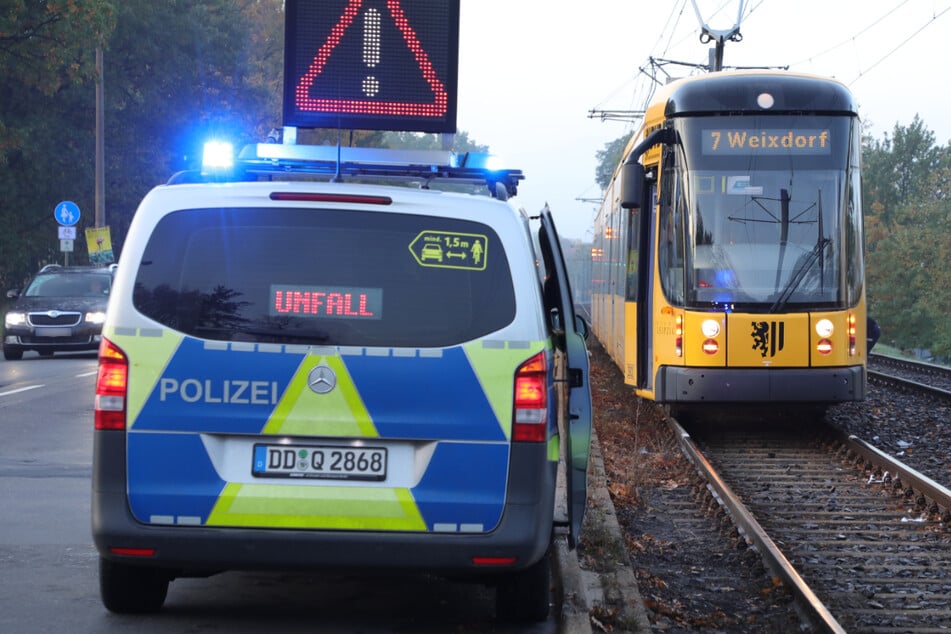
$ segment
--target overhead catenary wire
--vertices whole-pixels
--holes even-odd
[[[813,62],[814,60],[853,42],[871,29],[875,27],[911,0],[903,0],[902,2],[891,9],[864,28],[845,40],[822,51],[792,64],[794,66],[808,62]]]
[[[925,29],[933,24],[940,17],[951,11],[951,6],[944,8],[944,9],[915,31],[899,44],[863,71],[860,72],[848,85],[852,85],[865,76],[870,71],[879,65],[904,46]]]

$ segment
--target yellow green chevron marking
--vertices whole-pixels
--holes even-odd
[[[547,447],[548,451],[548,461],[557,462],[560,456],[560,434],[556,434],[551,438],[549,439]]]
[[[486,346],[481,340],[463,345],[466,355],[489,401],[506,438],[511,439],[511,422],[513,406],[513,397],[512,388],[515,371],[520,364],[544,349],[545,345],[542,341],[532,342],[526,347],[511,347],[507,344],[503,347]]]
[[[379,437],[378,433],[343,360],[338,356],[319,356],[308,354],[303,360],[262,432],[266,434],[301,435],[313,435],[318,427],[322,436],[357,437]],[[327,365],[336,373],[337,388],[326,394],[317,394],[308,388],[308,376],[311,370],[318,365]]]
[[[183,339],[182,335],[163,329],[154,331],[155,336],[149,336],[118,334],[113,328],[103,335],[127,353],[130,367],[127,400],[127,427],[132,427],[161,375]]]
[[[375,488],[273,485],[267,484],[229,484],[224,489],[208,518],[207,525],[289,528],[412,531],[426,531],[426,525],[408,489],[396,488]]]

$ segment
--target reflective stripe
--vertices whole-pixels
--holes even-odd
[[[291,487],[278,485],[256,484],[250,485],[231,484],[226,486],[207,521],[208,525],[289,528],[371,530],[400,530],[425,531],[426,526],[410,492],[405,489],[336,487]]]
[[[512,414],[514,402],[513,388],[515,370],[524,361],[551,344],[546,342],[480,340],[464,345],[466,354],[490,403],[506,439],[511,439]]]

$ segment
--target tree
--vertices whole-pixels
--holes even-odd
[[[0,111],[0,165],[5,165],[11,152],[21,148],[28,142],[32,127],[28,121],[30,112],[14,109],[13,96],[23,91],[48,97],[54,96],[66,86],[95,78],[95,49],[104,43],[114,26],[114,10],[112,2],[105,0],[8,0],[0,14],[0,88],[5,96]]]
[[[905,127],[896,124],[891,137],[886,134],[882,141],[866,138],[863,154],[863,173],[866,186],[863,193],[866,200],[871,199],[881,205],[880,214],[885,223],[892,223],[898,206],[905,203],[921,189],[929,174],[939,165],[941,158],[941,149],[935,146],[935,136],[916,115],[911,124]]]
[[[866,218],[867,269],[869,310],[883,329],[882,341],[903,348],[927,348],[942,356],[951,356],[951,324],[945,315],[951,302],[951,270],[948,266],[951,256],[951,146],[942,148],[935,145],[933,135],[916,116],[908,127],[896,126],[891,139],[887,135],[882,142],[865,139],[863,193]]]
[[[199,167],[202,144],[213,137],[226,137],[238,146],[248,142],[265,140],[270,130],[281,126],[280,99],[283,74],[283,2],[279,0],[209,0],[197,3],[186,0],[124,0],[118,11],[116,32],[109,44],[105,62],[107,114],[106,119],[107,192],[106,217],[119,250],[135,209],[147,190],[167,180],[175,171]]]
[[[596,181],[602,190],[607,188],[617,167],[620,163],[623,157],[623,153],[631,137],[631,133],[627,133],[610,142],[605,144],[604,149],[600,150],[596,152]]]

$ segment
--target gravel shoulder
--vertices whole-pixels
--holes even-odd
[[[682,455],[659,407],[635,397],[601,348],[593,344],[591,371],[597,441],[593,452],[591,481],[599,481],[598,467],[603,465],[603,481],[609,500],[591,493],[578,556],[588,588],[592,631],[613,632],[681,632],[704,631],[728,632],[799,631],[799,619],[782,585],[768,575],[755,551],[749,548],[700,479],[691,463]]]

